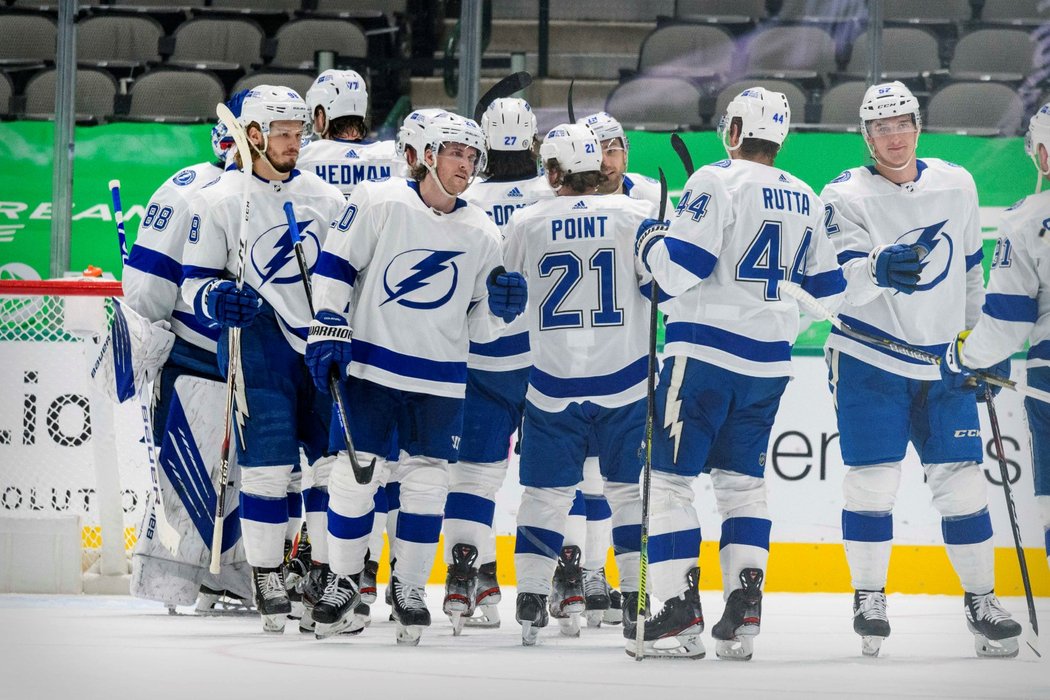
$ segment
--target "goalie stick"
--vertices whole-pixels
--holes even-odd
[[[160,483],[156,458],[156,447],[150,409],[143,397],[137,391],[135,398],[141,413],[143,433],[143,441],[147,455],[155,505],[154,514],[158,541],[172,556],[176,556],[181,542],[181,536],[176,528],[168,521],[161,496]],[[112,199],[113,211],[121,257],[122,265],[126,266],[129,258],[123,210],[120,193],[120,180],[114,179],[108,183]],[[115,308],[113,324],[120,323],[120,310]],[[115,298],[113,303],[118,306],[122,303]],[[148,508],[143,516],[149,518]],[[148,523],[144,523],[144,532],[148,527]],[[117,352],[116,344],[112,351]]]
[[[217,489],[215,516],[211,546],[211,559],[209,570],[213,575],[219,575],[223,532],[227,483],[229,479],[231,444],[235,409],[237,425],[241,430],[241,439],[243,444],[242,410],[247,415],[245,396],[238,386],[238,378],[240,367],[240,328],[234,327],[228,330],[229,352],[223,438],[220,457],[219,483]],[[217,116],[233,137],[241,163],[243,207],[243,214],[239,228],[238,261],[236,284],[238,290],[242,289],[245,266],[245,255],[247,243],[247,227],[251,209],[248,193],[252,175],[252,156],[245,131],[225,103],[217,103],[216,108]]]
[[[487,91],[479,100],[475,107],[474,114],[474,121],[480,124],[485,111],[495,100],[508,97],[529,87],[532,82],[532,76],[526,71],[519,71],[503,78]]]
[[[337,410],[337,415],[355,478],[359,484],[370,484],[376,463],[376,456],[367,467],[362,467],[357,458],[348,423],[348,415],[340,388],[338,378],[332,372],[328,378],[330,391]],[[295,216],[292,202],[288,201],[283,206],[286,215],[303,286],[312,318],[315,312],[312,296],[312,288],[309,270],[302,244],[302,240]]]
[[[800,303],[810,315],[820,320],[827,320],[838,330],[846,336],[888,349],[898,354],[930,364],[939,365],[941,359],[939,355],[902,343],[856,329],[850,326],[810,294],[794,283],[781,280],[778,287]],[[969,370],[978,378],[986,383],[1015,391],[1023,395],[1050,404],[1050,392],[1025,385],[1021,385],[1012,380],[979,370]]]

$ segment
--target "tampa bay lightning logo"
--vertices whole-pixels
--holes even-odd
[[[185,186],[193,182],[196,177],[196,172],[190,169],[185,169],[176,174],[171,180],[178,186]]]
[[[923,291],[931,289],[946,278],[953,258],[954,250],[954,241],[945,229],[948,221],[947,220],[910,230],[899,237],[896,242],[921,248],[920,253],[924,266],[917,289]]]
[[[301,284],[301,277],[288,224],[284,223],[273,227],[262,233],[251,246],[250,261],[260,280],[260,286],[270,283],[277,284]],[[307,229],[314,220],[297,222],[307,263],[312,264],[317,259],[320,246],[316,235]]]
[[[462,251],[441,251],[429,249],[412,249],[399,254],[392,259],[385,269],[383,279],[383,287],[387,297],[380,305],[393,301],[404,307],[415,309],[435,309],[445,304],[453,296],[457,287],[459,270],[453,259],[463,254]]]

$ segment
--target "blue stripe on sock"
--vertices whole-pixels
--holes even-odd
[[[942,534],[946,545],[966,545],[984,542],[992,537],[992,526],[989,513],[986,508],[979,512],[971,515],[952,518],[942,518]]]
[[[575,497],[569,512],[569,516],[585,516],[587,511],[585,499],[582,491],[578,490],[575,493]]]
[[[472,494],[460,492],[450,492],[446,501],[445,512],[446,519],[454,519],[478,523],[487,526],[493,525],[495,502],[486,498]]]
[[[587,518],[588,521],[597,521],[610,519],[612,515],[610,507],[606,498],[602,495],[590,495],[584,494]]]
[[[303,501],[302,494],[289,492],[287,495],[287,512],[290,519],[302,518],[303,508]]]
[[[891,513],[860,513],[842,510],[842,532],[844,540],[867,542],[884,542],[893,540],[893,522]]]
[[[342,540],[356,540],[366,537],[371,534],[374,515],[371,511],[363,516],[355,517],[344,516],[332,510],[328,510],[328,530],[331,535]]]
[[[287,498],[267,498],[245,493],[242,490],[240,499],[242,519],[252,521],[273,524],[286,524],[288,519],[288,503]]]
[[[614,554],[620,554],[631,553],[640,551],[641,529],[641,524],[634,524],[630,525],[620,526],[612,528],[612,538]]]
[[[305,508],[307,512],[323,512],[328,510],[329,499],[329,495],[326,489],[312,487],[304,491]]]
[[[402,510],[398,516],[396,538],[401,541],[423,544],[434,544],[438,543],[442,522],[442,515],[408,513]]]
[[[374,498],[374,511],[378,514],[385,514],[389,512],[389,505],[388,496],[385,488],[378,488],[375,493]]]
[[[564,539],[564,534],[557,532],[537,527],[527,526],[519,526],[516,533],[515,554],[534,554],[553,559],[558,558]]]
[[[648,562],[651,564],[682,559],[696,560],[699,556],[701,533],[700,527],[689,530],[672,532],[651,537],[648,543]]]
[[[388,510],[400,510],[400,482],[389,482],[385,488],[388,505]]]
[[[720,543],[720,549],[730,544],[748,545],[762,548],[768,551],[770,537],[771,521],[767,519],[746,517],[727,518],[722,524]]]

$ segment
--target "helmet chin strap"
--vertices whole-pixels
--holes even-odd
[[[870,141],[867,141],[867,145],[871,156],[879,166],[889,170],[897,172],[905,170],[912,166],[916,160],[917,150],[917,138],[916,143],[912,153],[907,162],[901,166],[896,167],[883,163],[876,154],[875,148]]]
[[[1037,182],[1035,190],[1036,195],[1042,191],[1043,178],[1049,176],[1050,176],[1050,169],[1044,171],[1041,165],[1038,150],[1038,143],[1033,150],[1031,158],[1037,170]]]
[[[432,149],[431,152],[435,161],[435,165],[432,165],[426,161],[425,154],[422,161],[424,166],[433,178],[440,191],[447,197],[454,199],[457,199],[456,195],[449,193],[444,187],[435,168],[437,156]],[[468,182],[468,187],[472,184],[476,176],[474,172]]]
[[[731,123],[722,133],[721,137],[722,143],[728,156],[732,159],[732,152],[737,150],[741,147],[743,139],[739,138],[736,146],[730,146],[728,142],[731,129]]]

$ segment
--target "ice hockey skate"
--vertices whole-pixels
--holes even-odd
[[[600,627],[611,604],[609,587],[605,577],[604,568],[590,570],[584,569],[583,574],[585,605],[584,617],[588,627]]]
[[[396,638],[398,644],[413,645],[418,645],[424,627],[431,626],[431,616],[426,604],[424,587],[407,584],[400,581],[395,574],[391,580],[392,615],[396,624]]]
[[[534,646],[538,639],[539,629],[547,626],[548,622],[547,601],[547,596],[534,593],[519,593],[517,597],[515,618],[522,625],[522,646]]]
[[[687,588],[682,594],[665,602],[661,610],[645,622],[642,653],[644,657],[688,659],[703,659],[706,651],[700,636],[704,629],[704,622],[699,595],[699,568],[694,567],[687,574]],[[625,643],[626,653],[633,658],[637,656],[637,644],[632,635]],[[625,636],[628,628],[625,617]]]
[[[290,619],[299,620],[303,618],[305,609],[302,597],[302,587],[310,567],[310,557],[312,549],[306,534],[305,522],[297,541],[285,540],[285,558],[283,569],[286,589],[291,605]]]
[[[355,615],[355,608],[360,600],[359,588],[351,576],[332,575],[322,597],[312,610],[312,618],[315,625],[314,630],[316,639],[323,639],[345,631],[352,632],[364,629]]]
[[[361,575],[361,586],[360,591],[361,601],[368,605],[375,603],[377,596],[377,582],[378,562],[374,560],[367,560]]]
[[[196,615],[217,617],[226,616],[244,616],[257,614],[249,600],[245,599],[226,590],[218,590],[202,585],[198,595],[195,611]],[[170,606],[173,611],[174,606]]]
[[[264,631],[274,633],[283,633],[287,616],[291,611],[291,604],[288,598],[282,574],[281,567],[252,567],[252,585],[255,605],[263,620]]]
[[[551,617],[558,620],[561,632],[564,636],[575,637],[580,636],[580,618],[586,607],[583,584],[583,571],[580,565],[581,553],[579,546],[563,546],[553,578],[553,586],[549,604]]]
[[[321,600],[330,581],[333,577],[329,565],[325,564],[314,564],[307,574],[302,586],[302,596],[304,607],[304,612],[299,624],[300,632],[309,633],[314,631],[315,625],[312,615],[313,609]]]
[[[620,597],[621,613],[621,621],[624,625],[623,630],[623,636],[628,639],[635,639],[636,635],[636,626],[638,610],[638,603],[639,593],[635,591],[624,592]],[[646,619],[650,616],[650,599],[647,594],[644,605],[644,615]]]
[[[712,628],[712,636],[716,641],[716,654],[719,659],[748,661],[752,659],[754,638],[760,632],[763,572],[760,568],[745,568],[740,572],[739,577],[743,587],[730,593],[721,619]]]
[[[473,613],[478,582],[477,570],[474,564],[477,558],[477,548],[468,544],[458,543],[451,548],[452,562],[448,566],[443,604],[443,611],[451,619],[454,637],[462,632],[465,620]]]
[[[620,590],[609,586],[610,607],[603,613],[603,624],[617,625],[623,623],[623,595]]]
[[[497,578],[496,561],[479,566],[478,572],[474,611],[471,616],[465,618],[465,627],[488,628],[493,629],[500,627],[500,618],[498,606],[502,599],[501,590]]]
[[[965,613],[968,627],[975,637],[975,649],[978,657],[995,658],[1015,658],[1019,652],[1018,639],[1023,631],[1021,625],[1010,617],[1009,612],[1005,610],[993,591],[985,594],[964,593]]]
[[[887,601],[884,591],[856,590],[853,607],[854,615],[854,631],[862,637],[862,652],[864,656],[874,657],[878,656],[883,640],[889,636],[890,630],[887,614]]]

